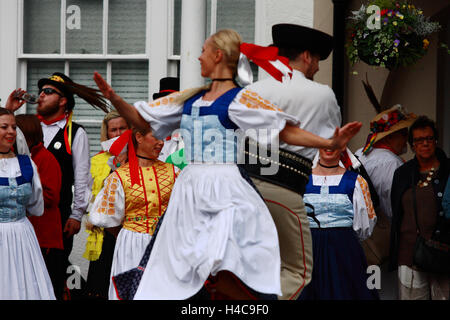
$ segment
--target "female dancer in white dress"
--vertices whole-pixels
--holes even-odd
[[[175,167],[171,164],[162,162],[157,159],[164,143],[153,136],[148,126],[146,130],[129,130],[125,133],[130,135],[133,145],[133,155],[129,156],[129,162],[121,166],[105,179],[104,186],[96,197],[89,215],[89,220],[93,225],[105,228],[122,227],[117,237],[112,262],[108,299],[113,300],[117,299],[115,287],[111,277],[128,270],[138,265],[151,239],[156,226],[160,218],[165,212],[176,176]],[[132,173],[133,169],[133,158],[136,159],[136,166],[140,184],[133,184]]]
[[[44,211],[43,192],[40,180],[36,166],[28,155],[16,155],[12,150],[16,137],[16,125],[14,114],[4,108],[0,108],[0,258],[0,300],[55,300],[53,288],[39,245],[35,232],[26,214],[38,216],[42,215]]]
[[[356,172],[345,169],[340,162],[341,154],[339,150],[320,149],[315,159],[316,164],[313,168],[304,196],[304,202],[312,205],[315,210],[316,222],[308,217],[312,235],[314,267],[311,282],[301,293],[298,300],[367,300],[378,299],[377,290],[368,288],[367,283],[368,276],[366,259],[360,241],[364,240],[370,236],[377,220],[366,180]]]
[[[122,100],[97,72],[93,77],[102,92],[122,115],[136,126],[150,125],[157,136],[164,138],[180,127],[185,145],[185,153],[188,164],[181,172],[174,186],[165,217],[155,241],[149,260],[134,299],[187,299],[198,292],[210,275],[231,274],[230,279],[238,279],[251,289],[259,293],[281,295],[280,284],[280,255],[276,227],[267,208],[259,195],[241,175],[236,164],[238,147],[232,133],[239,129],[245,131],[251,129],[271,129],[268,135],[261,138],[259,142],[277,142],[278,136],[290,144],[320,147],[341,147],[360,129],[361,123],[351,123],[337,130],[332,140],[323,139],[298,128],[299,122],[253,92],[237,87],[233,79],[236,75],[241,41],[239,34],[232,30],[221,30],[207,39],[203,46],[200,60],[202,76],[212,79],[212,83],[205,87],[173,94],[150,103],[137,102],[134,107]]]

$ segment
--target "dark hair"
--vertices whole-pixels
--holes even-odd
[[[320,55],[320,53],[314,49],[303,47],[298,46],[294,47],[287,47],[289,46],[281,47],[282,46],[278,47],[278,54],[287,58],[291,61],[296,60],[299,55],[306,51],[309,51],[311,55]]]
[[[0,108],[0,116],[5,115],[10,115],[14,116],[14,113],[11,111],[5,108],[1,107]]]
[[[143,129],[139,129],[135,127],[132,127],[132,140],[135,150],[137,150],[138,145],[136,137],[136,134],[139,133],[144,136],[148,133],[152,131],[150,125],[148,125],[148,126],[145,130]]]
[[[306,51],[306,49],[305,48],[287,47],[278,47],[279,51],[279,53],[278,54],[287,58],[291,61],[295,60],[302,52]]]
[[[438,132],[436,128],[435,122],[427,117],[428,116],[419,116],[413,123],[410,127],[409,129],[408,138],[408,142],[411,148],[413,147],[413,131],[419,129],[427,128],[428,127],[432,129],[435,140],[438,140]]]
[[[15,117],[17,125],[23,133],[26,139],[28,145],[30,149],[34,146],[42,142],[43,142],[43,134],[41,125],[39,119],[35,115],[29,114],[20,114]]]

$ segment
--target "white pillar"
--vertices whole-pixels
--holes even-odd
[[[168,23],[167,19],[168,15],[168,1],[164,0],[147,0],[147,14],[149,17],[147,25],[147,50],[150,56],[149,63],[149,101],[151,101],[154,93],[159,92],[159,83],[160,79],[167,76],[168,39],[170,38],[168,35]]]
[[[206,28],[206,0],[182,0],[182,7],[181,30],[181,45],[180,68],[180,89],[183,90],[189,88],[200,86],[204,84],[204,80],[201,75],[200,65],[198,59],[201,53],[201,49],[205,40]]]
[[[18,63],[18,0],[1,0],[0,3],[0,96],[1,100],[0,104],[4,107],[7,99],[11,91],[15,89],[17,85]]]

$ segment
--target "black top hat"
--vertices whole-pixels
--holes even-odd
[[[173,77],[166,77],[161,79],[160,80],[160,90],[158,93],[154,93],[153,96],[153,100],[154,100],[172,93],[178,91],[179,91],[179,78]]]
[[[320,60],[323,60],[327,58],[333,49],[333,37],[323,32],[311,28],[293,24],[277,24],[272,26],[272,36],[275,47],[288,48],[295,48],[301,51],[307,50],[313,53],[320,55]]]
[[[72,110],[75,104],[74,95],[71,89],[69,83],[74,83],[71,79],[63,73],[55,72],[51,77],[47,78],[43,78],[38,81],[38,85],[39,91],[44,85],[48,84],[53,86],[59,89],[67,99],[67,109]]]

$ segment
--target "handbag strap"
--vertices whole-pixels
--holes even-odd
[[[414,175],[412,175],[412,190],[413,204],[415,220],[417,229],[417,232],[420,236],[420,230],[418,222],[417,206],[416,199],[416,186],[414,182]]]

